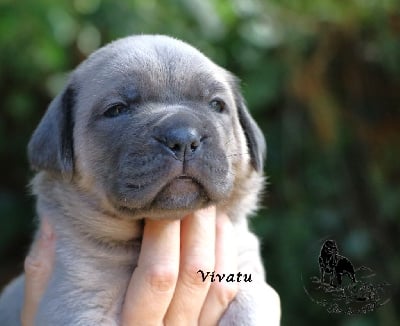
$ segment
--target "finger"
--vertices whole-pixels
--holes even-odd
[[[126,295],[122,313],[122,325],[126,326],[133,325],[160,325],[171,301],[178,277],[179,269],[180,221],[157,221],[147,220],[145,224],[142,245],[137,267],[132,276]]]
[[[206,297],[210,284],[209,282],[204,282],[198,273],[199,269],[205,272],[214,270],[215,252],[215,207],[211,207],[203,210],[198,211],[183,220],[181,226],[181,259],[179,271],[179,276],[173,299],[167,313],[165,320],[167,325],[197,325],[200,314],[201,308]]]
[[[47,219],[43,217],[41,224],[39,235],[24,263],[25,277],[25,292],[24,302],[21,314],[21,319],[22,325],[27,326],[33,325],[39,303],[46,289],[46,287],[52,272],[54,262],[55,250],[55,239],[53,230]]]
[[[216,237],[215,258],[216,256],[215,272],[221,275],[225,274],[224,279],[220,282],[217,280],[212,282],[202,309],[199,321],[199,325],[216,325],[226,309],[237,293],[238,289],[238,285],[236,277],[238,268],[237,263],[237,250],[235,240],[234,227],[226,214],[217,215],[216,228]],[[235,282],[227,282],[226,279],[228,275],[233,273],[235,276]]]

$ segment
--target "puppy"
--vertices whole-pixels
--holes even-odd
[[[31,139],[27,150],[31,166],[38,172],[32,183],[37,200],[37,215],[49,217],[57,235],[56,256],[53,274],[40,305],[35,325],[107,326],[119,324],[122,301],[131,275],[137,264],[144,219],[178,219],[201,208],[215,204],[218,211],[226,212],[234,224],[239,252],[239,272],[252,274],[252,282],[239,284],[239,292],[220,321],[220,325],[265,325],[272,318],[274,324],[279,324],[279,303],[272,307],[268,306],[268,295],[265,291],[265,278],[260,256],[258,240],[248,229],[246,218],[256,209],[258,196],[263,186],[263,160],[266,148],[262,133],[250,115],[241,96],[236,78],[188,44],[166,36],[141,35],[120,39],[96,51],[73,72],[63,91],[53,100]],[[0,325],[18,325],[23,295],[24,278],[22,275],[6,289],[0,301]]]

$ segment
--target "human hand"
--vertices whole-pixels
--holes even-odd
[[[147,220],[145,225],[142,246],[137,267],[132,276],[122,309],[122,325],[127,326],[140,324],[157,325],[215,325],[237,293],[237,283],[217,282],[203,282],[201,277],[197,274],[198,270],[235,273],[237,268],[235,245],[233,227],[228,217],[222,214],[217,219],[214,207],[198,211],[181,221],[159,221]],[[54,257],[55,238],[50,225],[44,220],[38,241],[25,262],[26,285],[25,290],[25,300],[21,318],[23,326],[33,326],[37,308],[51,274]]]
[[[128,290],[122,314],[122,325],[136,325],[145,323],[151,325],[216,325],[225,310],[236,295],[237,287],[236,283],[218,282],[203,282],[198,273],[199,269],[210,271],[214,270],[235,272],[237,268],[236,254],[232,224],[226,215],[216,216],[215,207],[198,211],[181,221],[146,221],[141,251],[137,268],[133,274]]]

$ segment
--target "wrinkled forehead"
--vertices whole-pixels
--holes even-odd
[[[85,93],[93,95],[106,92],[127,93],[118,95],[139,96],[148,100],[156,100],[165,101],[169,99],[192,98],[207,98],[215,94],[229,92],[231,82],[229,73],[214,63],[197,50],[182,42],[174,40],[166,42],[162,39],[157,42],[132,38],[118,41],[96,52],[77,69],[75,76]]]

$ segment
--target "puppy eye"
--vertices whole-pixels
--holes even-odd
[[[209,104],[210,107],[214,110],[219,113],[222,113],[226,111],[226,105],[224,101],[220,99],[213,99]]]
[[[126,105],[122,104],[116,104],[114,105],[113,105],[104,112],[103,115],[108,118],[113,118],[118,116],[122,114],[124,114],[128,112],[128,108]]]

